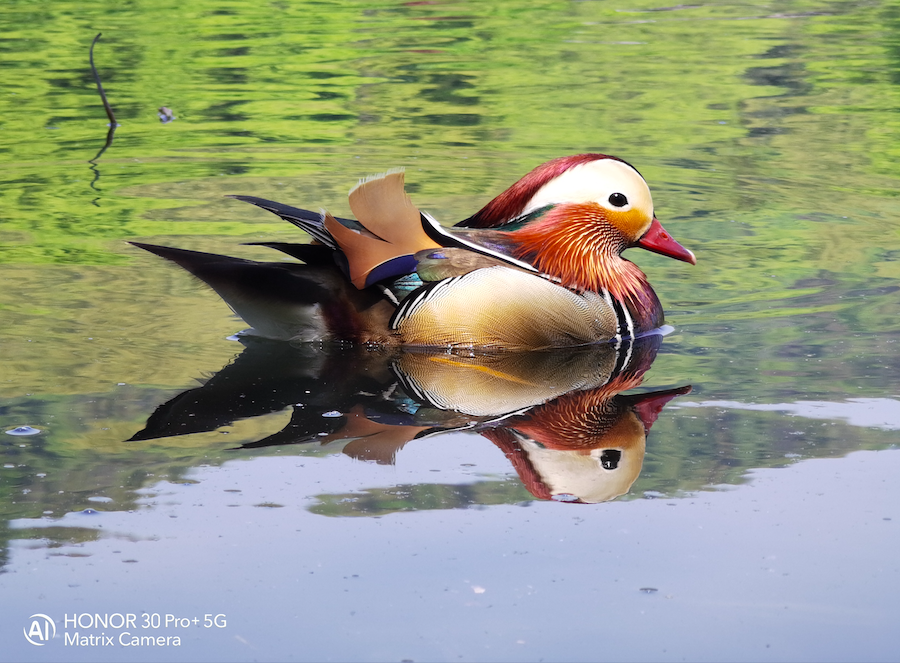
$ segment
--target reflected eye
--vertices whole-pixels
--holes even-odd
[[[609,203],[615,207],[625,207],[628,203],[628,199],[624,194],[620,193],[612,193],[608,199]]]
[[[601,464],[604,469],[609,470],[613,470],[617,468],[622,456],[621,451],[613,449],[607,449],[602,452],[601,457]]]

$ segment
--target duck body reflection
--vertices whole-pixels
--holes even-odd
[[[198,387],[184,392],[159,407],[130,442],[213,430],[239,420],[291,409],[291,420],[281,431],[240,446],[245,449],[302,444],[342,444],[342,453],[359,460],[391,465],[403,447],[413,441],[452,431],[469,431],[490,441],[505,454],[527,489],[537,498],[592,503],[612,499],[627,492],[641,470],[648,432],[667,401],[690,391],[690,387],[635,394],[621,393],[639,386],[657,353],[662,336],[652,335],[617,345],[605,343],[564,350],[482,353],[332,344],[290,344],[240,336],[244,349],[231,363]]]

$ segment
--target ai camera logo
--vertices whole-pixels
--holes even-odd
[[[37,646],[42,646],[56,635],[56,628],[55,623],[49,616],[40,613],[30,616],[31,621],[30,628],[23,628],[23,633],[30,644]]]

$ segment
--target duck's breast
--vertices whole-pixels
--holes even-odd
[[[616,306],[608,294],[591,292],[578,293],[558,285],[538,275],[514,268],[495,266],[474,271],[427,285],[409,295],[393,315],[390,325],[402,344],[415,346],[516,349],[554,348],[611,340],[619,333],[620,324]]]

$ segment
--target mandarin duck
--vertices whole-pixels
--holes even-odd
[[[596,153],[557,158],[537,167],[473,215],[449,229],[415,207],[405,192],[403,171],[393,171],[364,180],[349,192],[349,205],[357,220],[337,218],[250,196],[231,196],[272,212],[304,230],[315,239],[312,244],[258,243],[283,252],[305,263],[266,263],[134,242],[137,246],[174,262],[211,286],[251,328],[244,333],[280,340],[353,342],[367,344],[479,349],[533,349],[563,347],[639,337],[663,324],[662,306],[641,269],[620,255],[626,248],[639,247],[695,265],[695,256],[668,235],[656,218],[649,188],[637,169],[617,158]]]

